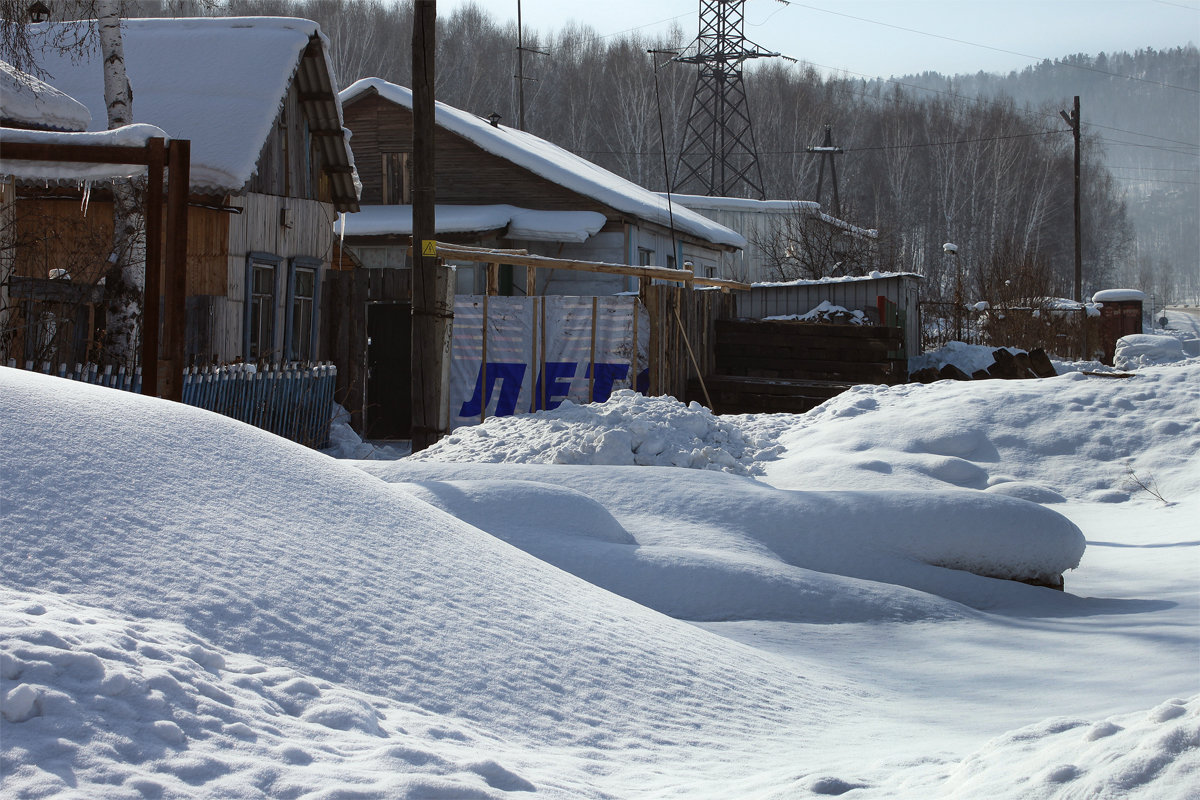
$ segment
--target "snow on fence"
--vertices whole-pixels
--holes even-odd
[[[222,414],[316,449],[328,447],[337,370],[334,365],[277,364],[262,368],[241,364],[219,367],[191,368],[185,371],[183,386],[183,403]],[[30,361],[25,364],[25,369],[105,387],[140,393],[142,380],[141,369],[130,372],[125,369],[101,368],[94,364],[76,364],[73,369],[64,363],[54,368],[49,362],[42,362],[39,367]],[[11,358],[7,365],[16,368],[16,361]]]

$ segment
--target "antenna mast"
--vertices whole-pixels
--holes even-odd
[[[698,65],[698,76],[677,171],[676,189],[698,182],[708,196],[729,196],[740,192],[760,199],[764,197],[761,165],[758,160],[742,73],[742,64],[749,59],[780,55],[762,50],[744,38],[744,0],[700,0],[699,34],[686,53],[674,60]]]

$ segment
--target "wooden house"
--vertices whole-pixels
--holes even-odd
[[[671,206],[667,200],[539,137],[440,103],[436,104],[435,165],[436,226],[439,240],[479,246],[523,249],[538,255],[630,265],[681,268],[690,261],[699,275],[720,273],[725,263],[740,259],[739,251],[747,244],[742,236],[680,205]],[[345,246],[367,268],[407,267],[405,252],[411,232],[412,91],[376,78],[359,80],[340,93],[347,127],[354,133],[351,142],[363,185],[362,211],[345,219]],[[539,294],[605,295],[636,288],[635,284],[621,277],[546,272],[536,287],[525,286],[526,276],[520,271],[502,288],[502,294]],[[464,264],[458,270],[458,292],[468,294],[483,292],[483,271]]]
[[[136,122],[157,126],[169,136],[191,141],[190,198],[188,213],[186,353],[192,363],[315,359],[320,327],[320,293],[333,256],[333,222],[339,213],[357,211],[359,186],[328,53],[328,41],[314,21],[285,18],[218,18],[210,19],[131,19],[123,22],[124,48]],[[15,183],[13,266],[17,276],[40,281],[69,275],[69,282],[94,289],[103,272],[113,221],[102,183],[55,173],[50,180]],[[90,130],[103,130],[106,118],[99,51],[81,59],[47,53],[44,65],[54,87],[81,102],[91,112]]]

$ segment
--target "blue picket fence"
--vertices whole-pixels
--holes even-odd
[[[280,364],[258,369],[254,365],[236,364],[217,367],[190,368],[185,372],[182,391],[184,404],[222,414],[316,449],[328,447],[336,381],[336,367],[331,364],[306,365]],[[137,393],[141,391],[141,370],[129,371],[107,367],[102,369],[93,364],[76,364],[72,370],[66,363],[54,368],[48,361],[38,365],[27,361],[24,368],[73,380]],[[16,367],[15,361],[9,360],[9,366]]]

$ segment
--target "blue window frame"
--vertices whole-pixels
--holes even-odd
[[[279,360],[278,327],[278,288],[280,268],[283,258],[271,254],[255,252],[248,254],[246,264],[243,351],[246,362]]]
[[[288,360],[308,362],[315,360],[317,353],[317,338],[319,317],[321,260],[308,257],[297,257],[290,260],[288,272],[284,350]]]

